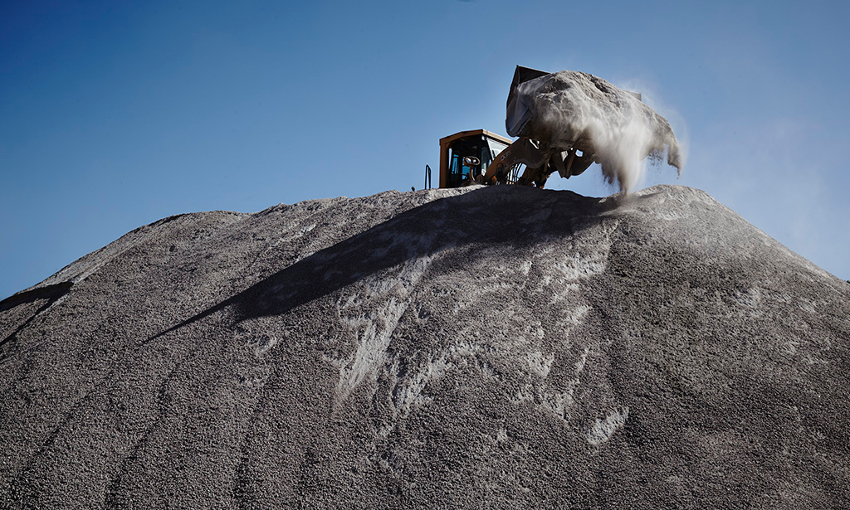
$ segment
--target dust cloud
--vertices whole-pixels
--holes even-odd
[[[574,148],[592,156],[594,162],[600,164],[605,180],[612,184],[616,182],[621,191],[631,192],[642,179],[648,163],[659,164],[665,160],[680,173],[684,162],[683,153],[668,121],[645,104],[633,93],[622,90],[602,79],[586,73],[571,71],[564,71],[546,75],[519,85],[517,90],[527,111],[528,120],[522,127],[522,133],[510,133],[515,136],[526,136],[561,150]]]

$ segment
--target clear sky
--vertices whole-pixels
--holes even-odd
[[[850,279],[848,177],[850,52],[850,3],[841,1],[583,2],[551,1],[309,2],[75,1],[4,3],[0,31],[0,298],[19,292],[135,228],[173,214],[214,210],[256,211],[283,202],[421,188],[425,164],[438,167],[438,139],[460,130],[483,128],[505,135],[505,101],[516,64],[551,71],[580,69],[644,94],[645,101],[668,118],[690,153],[681,179],[670,166],[651,170],[644,186],[669,182],[703,189],[771,236],[840,278]],[[550,178],[550,186],[595,196],[612,194],[595,166],[571,180]]]

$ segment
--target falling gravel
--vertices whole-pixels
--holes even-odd
[[[519,83],[522,70],[518,67],[508,99],[506,124],[507,132],[512,136],[524,136],[540,142],[547,147],[558,148],[564,151],[575,148],[599,163],[604,177],[610,183],[617,183],[622,191],[631,192],[642,179],[646,164],[645,158],[654,163],[665,161],[680,172],[684,164],[684,154],[667,120],[641,101],[639,94],[622,90],[603,79],[587,73],[575,71],[565,71],[550,73]]]

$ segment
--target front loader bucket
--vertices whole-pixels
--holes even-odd
[[[533,116],[529,106],[524,100],[528,95],[520,93],[520,87],[525,83],[540,77],[548,75],[550,73],[521,66],[517,66],[515,72],[508,96],[507,103],[506,130],[510,136],[518,137]]]

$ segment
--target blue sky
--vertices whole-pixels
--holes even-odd
[[[282,202],[422,188],[424,164],[437,168],[439,138],[460,130],[484,128],[504,135],[505,100],[516,64],[552,71],[567,69],[585,71],[644,94],[645,101],[666,116],[689,149],[689,160],[680,179],[670,167],[651,169],[644,186],[669,182],[703,189],[783,244],[841,278],[850,280],[848,178],[850,56],[848,2],[576,2],[534,1],[524,2],[439,0],[431,2],[121,2],[22,2],[5,4],[0,31],[0,298],[19,292],[135,228],[173,214],[213,210],[257,211]],[[598,197],[613,193],[595,167],[571,180],[550,179],[549,186]]]

